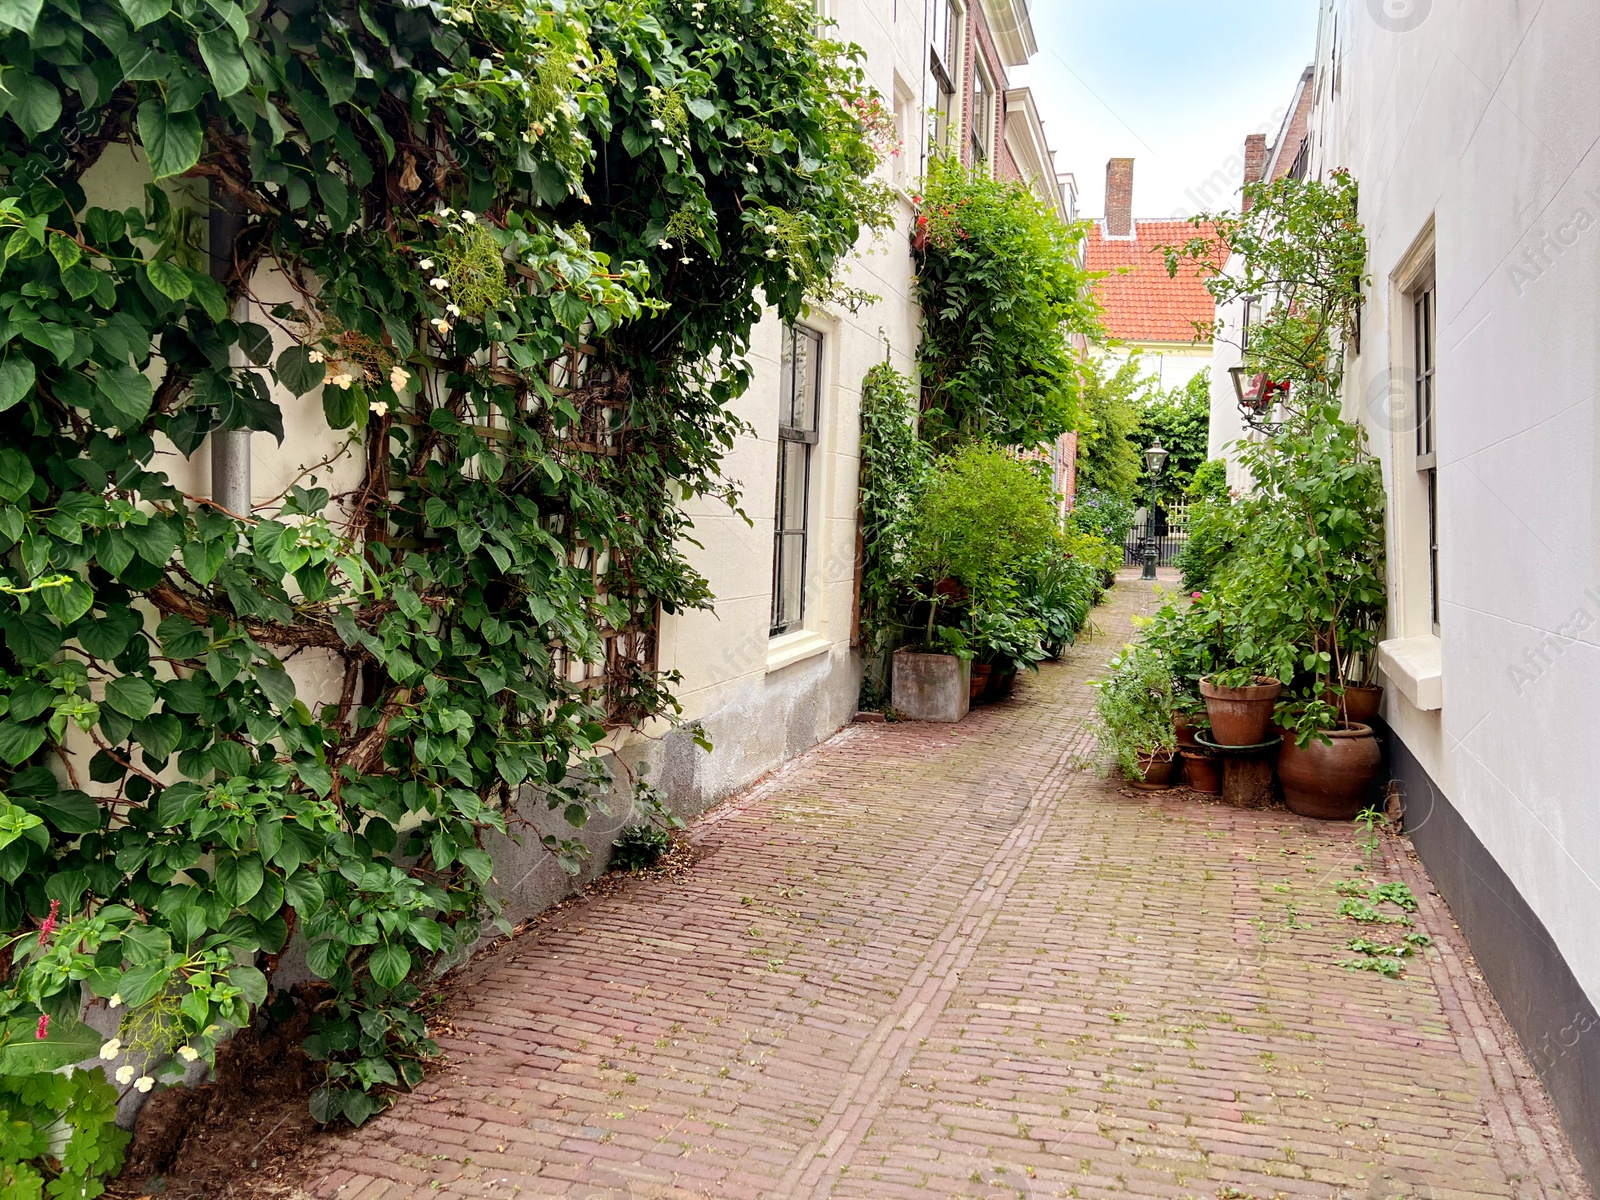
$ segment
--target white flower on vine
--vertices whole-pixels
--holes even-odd
[[[135,1073],[135,1068],[131,1065],[125,1065],[116,1071],[115,1078],[118,1083],[125,1086],[133,1080]]]
[[[763,227],[763,232],[769,235],[774,235],[778,233],[778,226],[775,224],[768,224]]]
[[[434,267],[434,260],[431,258],[424,258],[418,262],[419,269],[425,271],[431,271]]]
[[[411,377],[409,371],[397,364],[390,369],[390,385],[396,393],[401,392],[408,384]]]
[[[446,311],[449,316],[454,317],[459,317],[461,313],[461,309],[458,305],[451,303],[446,306]]]
[[[142,1093],[147,1093],[151,1091],[156,1081],[150,1075],[143,1075],[134,1082],[134,1086],[136,1090]]]
[[[178,1048],[177,1053],[180,1058],[187,1062],[194,1062],[200,1057],[199,1052],[189,1045],[185,1045]]]
[[[754,163],[746,163],[746,170],[750,173],[757,173],[758,169]]]
[[[325,360],[325,354],[319,350],[313,349],[308,352],[308,361],[312,363],[323,363]]]
[[[108,1007],[114,1009],[119,1007],[124,1003],[123,998],[120,993],[114,993],[112,997],[108,1000]]]
[[[663,120],[659,118],[654,118],[650,123],[655,130],[665,132],[666,126]]]
[[[663,239],[659,243],[659,247],[664,250],[671,249],[673,244],[669,240]]]
[[[330,377],[327,381],[330,385],[343,390],[346,390],[351,387],[355,380],[352,373],[345,371],[341,371]]]
[[[99,1057],[108,1061],[116,1058],[120,1052],[121,1048],[121,1043],[120,1038],[113,1038],[103,1044],[99,1052]]]
[[[692,263],[693,259],[688,256],[684,256],[680,259],[681,265],[688,265]]]
[[[444,276],[436,276],[430,280],[430,286],[437,290],[447,290],[450,285],[448,278]]]
[[[475,224],[477,219],[476,214],[468,210],[463,210],[460,215],[463,221],[469,224]]]
[[[778,255],[778,251],[774,248],[769,247],[765,252],[765,256],[769,259],[775,259]]]
[[[380,418],[384,417],[388,414],[389,406],[385,401],[378,400],[371,402],[369,407],[372,413]]]
[[[432,318],[431,323],[435,328],[440,336],[446,336],[450,333],[451,325],[449,321],[444,318]]]

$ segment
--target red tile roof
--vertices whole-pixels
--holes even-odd
[[[1184,265],[1176,278],[1169,277],[1160,245],[1182,245],[1195,237],[1214,236],[1214,225],[1196,226],[1181,220],[1135,220],[1133,238],[1107,238],[1103,222],[1093,222],[1086,248],[1086,265],[1091,272],[1111,272],[1093,285],[1103,311],[1102,320],[1108,336],[1122,341],[1194,343],[1196,320],[1208,325],[1214,318],[1214,303],[1200,279],[1197,266]]]

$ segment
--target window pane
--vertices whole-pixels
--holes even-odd
[[[780,449],[780,488],[777,518],[779,532],[804,532],[806,525],[806,491],[807,459],[810,448],[806,443],[797,441],[782,441]]]
[[[787,632],[799,623],[803,614],[803,586],[805,539],[803,533],[781,534],[775,540],[775,577],[773,619],[772,624],[774,633]]]
[[[813,433],[816,428],[817,389],[820,352],[820,337],[808,330],[794,326],[791,337],[786,339],[785,382],[780,401],[780,421],[783,427]]]

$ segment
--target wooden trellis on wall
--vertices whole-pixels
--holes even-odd
[[[501,364],[496,347],[482,363],[493,381],[514,390],[514,411],[537,427],[546,444],[556,452],[565,470],[584,472],[584,456],[615,458],[628,453],[631,430],[628,421],[631,393],[628,377],[599,362],[596,347],[581,342],[570,346],[548,367],[548,391],[556,400],[552,405],[521,373]],[[657,673],[659,605],[635,595],[621,598],[632,618],[617,629],[601,622],[599,657],[591,659],[557,641],[549,645],[551,675],[573,689],[594,695],[598,690],[609,726],[632,725],[638,718],[633,699]],[[566,513],[552,512],[545,519],[547,530],[565,545],[569,566],[589,573],[597,606],[605,605],[612,594],[607,580],[612,566],[611,549],[573,536]],[[507,443],[514,439],[503,412],[485,396],[463,398],[471,410],[457,415],[478,438]],[[428,425],[425,417],[415,413],[398,413],[395,418],[416,428]],[[391,533],[390,543],[398,548],[421,543]],[[403,494],[390,489],[391,503]]]

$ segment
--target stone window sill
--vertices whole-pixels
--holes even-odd
[[[1442,659],[1440,639],[1430,634],[1416,637],[1388,640],[1378,646],[1380,668],[1393,687],[1414,707],[1422,711],[1436,711],[1442,709]]]
[[[769,673],[799,662],[829,652],[832,642],[821,634],[813,631],[802,630],[774,638],[769,641],[766,669]]]

